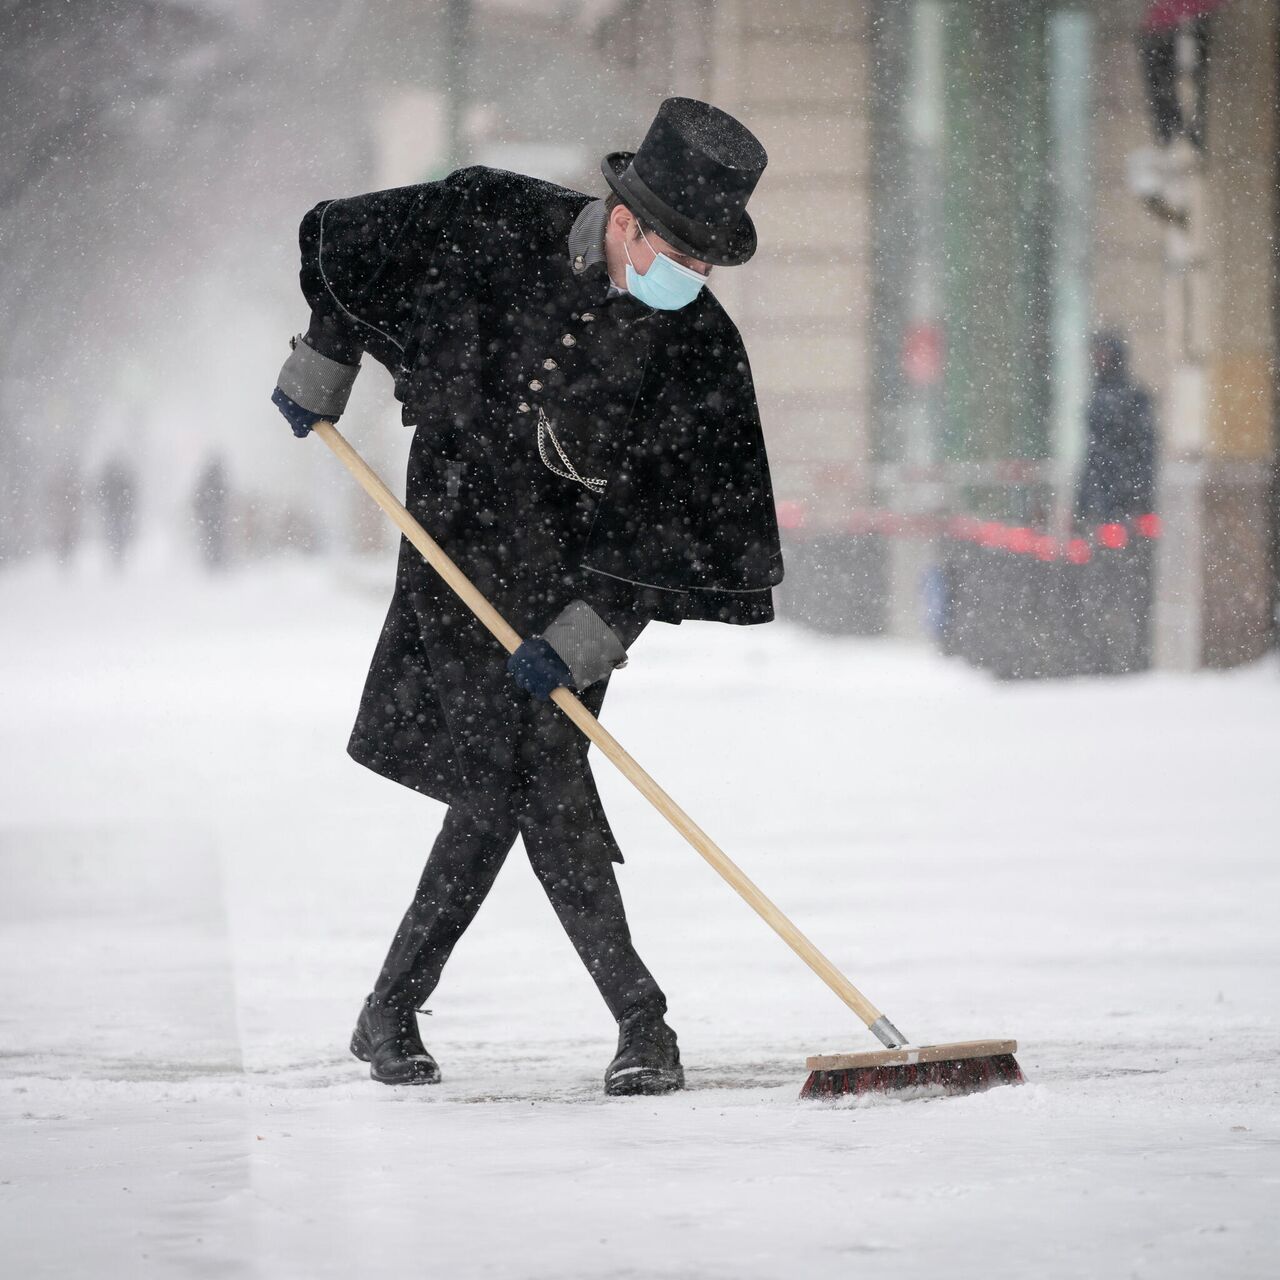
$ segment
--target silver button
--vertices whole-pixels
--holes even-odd
[[[541,390],[543,386],[542,382],[536,378],[529,381],[528,385],[531,390],[536,392]]]
[[[542,367],[548,371],[556,369],[558,367],[555,359],[551,358],[547,358],[542,363]]]
[[[585,268],[585,256],[580,254],[573,259],[573,267],[576,272],[582,272]]]
[[[582,320],[587,323],[594,321],[595,317],[594,313],[588,312],[582,314]]]
[[[530,411],[530,407],[529,403],[525,401],[518,402],[517,409],[519,413],[526,413]]]
[[[562,344],[566,347],[573,347],[576,343],[576,339],[572,334],[566,333],[561,340]]]

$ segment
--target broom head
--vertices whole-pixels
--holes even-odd
[[[985,1040],[844,1054],[815,1055],[806,1059],[810,1074],[799,1096],[804,1099],[831,1099],[845,1096],[917,1090],[931,1094],[971,1094],[999,1085],[1024,1083],[1024,1077],[1015,1059],[1016,1040]]]

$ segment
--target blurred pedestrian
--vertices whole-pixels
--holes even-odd
[[[137,489],[136,474],[131,464],[125,458],[115,457],[105,465],[99,477],[97,494],[108,550],[117,567],[122,565],[134,538]]]
[[[197,529],[199,546],[206,567],[215,572],[225,567],[227,559],[228,496],[226,470],[221,458],[214,456],[199,474],[192,498],[193,513]]]
[[[1153,515],[1155,506],[1156,438],[1151,397],[1130,376],[1126,343],[1118,333],[1102,332],[1090,344],[1095,381],[1087,407],[1086,454],[1078,488],[1075,514],[1084,534],[1095,543],[1092,558],[1083,568],[1080,585],[1083,669],[1098,674],[1119,674],[1146,669],[1150,664],[1150,630],[1153,560],[1150,538],[1136,535],[1140,517]]]
[[[1091,353],[1094,381],[1087,408],[1085,457],[1077,491],[1075,514],[1078,523],[1086,528],[1107,523],[1120,523],[1155,511],[1156,437],[1151,397],[1147,391],[1132,380],[1129,370],[1127,346],[1123,337],[1116,332],[1100,332],[1092,340]]]

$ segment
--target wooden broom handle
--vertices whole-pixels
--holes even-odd
[[[854,986],[641,767],[568,688],[560,687],[553,691],[551,699],[747,903],[869,1028],[881,1018],[881,1013]],[[413,517],[330,421],[321,420],[312,427],[420,553],[510,654],[523,640]]]

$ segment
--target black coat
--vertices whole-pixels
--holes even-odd
[[[1096,376],[1086,412],[1086,451],[1076,495],[1076,517],[1082,525],[1124,521],[1154,511],[1157,463],[1157,438],[1151,399],[1147,392],[1130,379],[1124,345],[1116,338],[1109,336],[1095,343]]]
[[[627,295],[608,300],[604,268],[575,273],[567,249],[569,230],[590,197],[545,182],[473,167],[433,183],[320,204],[302,221],[302,287],[313,309],[312,335],[325,335],[336,359],[361,346],[392,371],[405,422],[415,427],[405,492],[407,507],[522,635],[538,634],[572,598],[585,599],[629,643],[649,620],[700,619],[753,624],[772,619],[771,589],[783,576],[771,485],[747,358],[736,328],[708,290],[679,312],[654,312]],[[585,778],[586,741],[550,706],[535,711],[505,673],[505,656],[408,543],[402,541],[395,593],[373,662],[349,749],[357,761],[448,803],[464,792],[499,793],[558,759]],[[566,470],[606,482],[600,494],[563,474]],[[598,712],[607,681],[598,683],[585,699]]]

